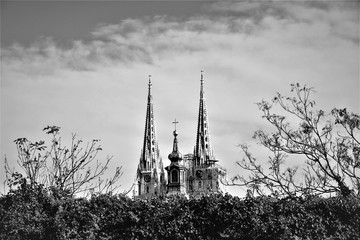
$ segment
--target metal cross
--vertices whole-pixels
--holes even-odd
[[[175,131],[176,129],[176,124],[179,123],[175,118],[174,122],[172,122],[175,126]]]

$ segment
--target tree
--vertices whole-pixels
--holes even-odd
[[[59,135],[60,127],[54,126],[47,126],[42,130],[47,134],[51,135],[52,139],[50,146],[46,146],[44,141],[32,142],[25,138],[19,138],[14,141],[16,145],[18,157],[17,162],[25,173],[25,177],[20,173],[10,168],[7,160],[5,157],[5,168],[8,185],[11,187],[21,184],[24,179],[29,185],[33,187],[37,184],[41,184],[54,190],[71,195],[83,192],[88,193],[93,191],[102,192],[110,192],[118,188],[117,182],[122,174],[121,167],[117,167],[115,173],[110,179],[102,180],[101,177],[105,172],[112,158],[107,156],[105,161],[102,163],[96,160],[97,153],[102,150],[98,140],[94,139],[84,147],[81,140],[77,140],[75,134],[73,134],[70,148],[63,146]]]
[[[262,166],[250,151],[246,144],[240,145],[245,155],[243,159],[236,164],[250,173],[247,177],[238,175],[233,178],[230,185],[247,186],[262,196],[269,190],[273,195],[284,196],[307,195],[321,195],[335,192],[344,196],[354,193],[360,195],[360,116],[349,112],[345,109],[333,109],[328,115],[322,110],[315,110],[315,101],[309,98],[314,91],[306,85],[302,87],[298,84],[291,84],[291,96],[283,96],[278,92],[271,102],[263,100],[257,104],[265,119],[274,127],[275,131],[269,134],[261,129],[255,132],[254,137],[259,143],[270,151],[269,162],[269,168]],[[303,167],[285,167],[289,160],[289,156],[303,162]],[[294,121],[288,121],[289,118],[298,120],[298,126],[294,126]],[[274,109],[285,114],[274,113]]]

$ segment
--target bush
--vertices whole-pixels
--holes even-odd
[[[314,197],[306,198],[290,198],[278,199],[271,197],[262,197],[241,199],[227,194],[223,195],[213,195],[187,199],[181,196],[163,197],[157,197],[145,200],[141,199],[133,199],[120,195],[104,194],[93,196],[89,199],[75,198],[45,189],[41,186],[31,187],[23,183],[21,188],[0,197],[0,239],[7,239],[331,239],[360,239],[360,199],[356,196],[324,198]]]

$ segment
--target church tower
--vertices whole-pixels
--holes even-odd
[[[189,175],[188,182],[188,187],[192,194],[193,195],[201,195],[211,193],[220,193],[226,191],[225,187],[222,183],[222,179],[226,177],[226,170],[216,163],[219,161],[215,158],[211,142],[208,115],[206,104],[204,88],[204,78],[203,71],[201,71],[200,82],[200,97],[198,117],[196,139],[192,161],[192,168]]]
[[[196,167],[205,166],[210,166],[217,162],[215,159],[211,143],[208,116],[205,98],[204,87],[204,80],[203,71],[201,71],[200,88],[200,97],[198,117],[197,130],[194,157],[195,162],[194,163]]]
[[[159,150],[158,143],[156,136],[154,115],[153,104],[153,99],[151,91],[152,85],[151,80],[151,76],[149,75],[148,91],[147,104],[145,126],[144,139],[137,174],[137,186],[138,184],[137,195],[141,197],[147,198],[153,195],[158,195],[163,194],[166,190],[166,183],[163,165]]]
[[[165,168],[166,174],[165,173],[160,153],[156,136],[154,115],[153,104],[151,76],[149,78],[147,104],[145,126],[144,139],[137,171],[136,180],[136,186],[134,192],[136,197],[147,198],[157,195],[165,195],[182,194],[188,196],[200,196],[215,193],[222,193],[226,191],[225,185],[223,183],[226,177],[226,170],[220,166],[214,155],[210,137],[210,132],[207,108],[205,99],[203,70],[201,71],[200,82],[200,97],[196,136],[196,140],[193,153],[182,155],[179,150],[178,141],[178,133],[176,129],[177,120],[174,121],[175,126],[172,152],[167,156],[171,162],[170,165]]]
[[[176,128],[176,120],[174,121],[175,125],[175,129],[173,133],[174,137],[173,145],[173,149],[172,153],[170,153],[168,157],[171,162],[170,166],[168,166],[165,168],[168,173],[168,177],[167,192],[168,195],[178,194],[182,194],[186,195],[186,178],[185,180],[186,168],[183,166],[182,161],[182,155],[179,151],[178,146],[178,142],[177,138],[178,134]]]

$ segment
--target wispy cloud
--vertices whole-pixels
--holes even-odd
[[[70,49],[62,49],[51,39],[47,38],[35,43],[28,48],[16,45],[9,49],[5,49],[3,53],[5,63],[19,59],[31,69],[38,68],[37,64],[44,63],[45,67],[41,71],[46,73],[48,71],[46,65],[69,67],[78,70],[93,69],[100,65],[112,64],[120,62],[125,63],[143,62],[151,64],[164,58],[201,51],[211,52],[239,49],[245,49],[249,37],[252,41],[252,49],[276,47],[282,44],[304,48],[316,47],[321,48],[331,47],[342,41],[344,45],[349,44],[355,44],[359,43],[358,12],[356,8],[356,3],[345,4],[341,3],[294,3],[280,2],[276,3],[250,2],[223,2],[212,4],[211,9],[215,12],[222,12],[219,16],[208,15],[183,19],[161,16],[139,19],[127,19],[117,24],[100,26],[92,32],[93,39],[89,42],[75,41]],[[27,68],[22,68],[25,72]]]

